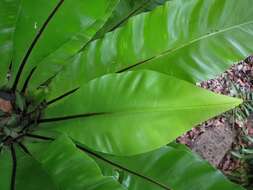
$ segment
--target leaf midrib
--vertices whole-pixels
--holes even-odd
[[[76,141],[73,140],[74,143],[76,147],[77,148],[81,151],[85,152],[87,154],[91,157],[95,158],[107,163],[108,164],[112,166],[122,170],[125,172],[129,173],[130,175],[134,175],[148,181],[153,184],[158,186],[166,190],[172,190],[166,185],[161,183],[156,180],[144,175],[134,171],[128,168],[114,162],[108,159],[97,153],[92,151],[81,145]],[[30,137],[41,140],[49,141],[53,141],[56,139],[54,138],[44,136],[36,135],[31,135]],[[27,137],[29,137],[28,135]]]
[[[196,109],[202,109],[209,108],[207,109],[214,108],[220,108],[229,106],[234,107],[232,106],[236,106],[239,104],[236,102],[232,102],[234,103],[228,102],[230,103],[226,103],[220,104],[221,103],[213,104],[198,105],[186,106],[178,106],[172,107],[174,106],[162,107],[148,107],[136,108],[132,108],[121,110],[117,110],[110,112],[111,111],[105,112],[107,111],[101,112],[93,112],[93,115],[91,116],[96,116],[110,114],[118,114],[123,113],[121,114],[128,113],[138,113],[155,112],[161,112],[174,111],[178,111]],[[104,114],[95,115],[95,113],[102,113]],[[86,114],[88,114],[87,112]]]
[[[253,20],[250,21],[241,23],[241,24],[234,25],[217,31],[210,33],[208,33],[204,35],[189,41],[190,42],[185,43],[180,46],[170,49],[164,51],[157,55],[155,55],[151,57],[147,58],[144,60],[138,61],[138,62],[127,67],[123,68],[116,72],[122,72],[132,68],[154,60],[167,55],[168,54],[173,53],[189,46],[195,43],[213,36],[218,35],[222,33],[224,33],[228,31],[233,30],[237,28],[241,28],[243,26],[253,24]]]
[[[232,104],[230,103],[225,103],[221,104],[214,104],[198,106],[192,106],[177,108],[178,109],[172,108],[169,109],[165,107],[164,108],[160,108],[158,109],[154,107],[153,109],[149,108],[135,109],[116,110],[111,112],[110,111],[106,112],[80,113],[78,115],[78,113],[70,115],[66,115],[56,116],[49,118],[43,118],[38,121],[40,123],[60,122],[68,120],[81,119],[81,118],[94,117],[100,116],[101,117],[107,116],[122,115],[134,115],[138,114],[157,113],[162,113],[179,111],[188,110],[199,109],[201,110],[206,108],[210,109],[210,107],[213,108],[227,108],[228,106],[232,108],[233,107],[239,104],[237,103]]]
[[[79,149],[85,152],[92,157],[100,160],[112,166],[124,171],[125,172],[138,177],[149,182],[166,190],[172,190],[164,184],[156,180],[144,175],[134,171],[130,169],[112,161],[90,150],[89,150],[86,148],[75,143],[78,149]]]
[[[40,60],[38,62],[39,64],[43,62],[43,61],[47,59],[56,52],[60,50],[60,48],[71,41],[72,39],[73,41],[73,37],[74,36],[70,37],[63,42],[56,48],[51,52],[50,52],[46,55]],[[125,16],[122,20],[118,21],[121,23],[117,23],[114,25],[119,25],[123,23],[129,18],[136,12],[145,6],[145,4],[147,4],[151,1],[149,0],[144,2],[141,5],[127,15],[126,14],[126,19]],[[88,45],[89,44],[93,41],[94,41],[95,33],[92,38],[91,36],[91,40],[89,40],[84,44],[82,46],[79,51],[78,49],[76,52],[64,59],[64,61],[65,61],[72,58],[73,56],[77,54],[81,51],[85,49]],[[114,26],[107,32],[111,32],[119,26]],[[94,21],[91,25],[95,24],[95,23],[99,21]],[[80,31],[76,33],[76,34],[80,33]],[[65,66],[63,65],[58,65],[61,66]],[[89,38],[88,35],[87,38]]]

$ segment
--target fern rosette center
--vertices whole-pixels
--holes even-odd
[[[36,126],[41,114],[41,110],[42,108],[41,104],[36,105],[33,100],[18,92],[14,93],[5,91],[0,91],[0,147],[14,143],[19,143],[25,135],[31,131]]]

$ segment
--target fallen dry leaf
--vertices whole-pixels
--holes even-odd
[[[0,98],[0,110],[1,110],[6,113],[11,113],[13,108],[12,109],[12,105],[11,102]]]

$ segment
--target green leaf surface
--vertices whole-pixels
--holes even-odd
[[[14,45],[15,49],[14,53],[15,57],[14,62],[14,73],[16,74],[21,63],[25,56],[29,54],[29,58],[24,68],[24,72],[21,80],[24,81],[33,67],[41,65],[34,74],[33,80],[44,82],[47,78],[52,76],[55,72],[59,71],[62,66],[62,61],[71,56],[84,46],[102,26],[110,15],[119,0],[55,0],[49,1],[39,0],[35,2],[31,1],[22,1],[21,9],[17,23],[14,40]],[[36,40],[36,45],[32,45]]]
[[[16,147],[16,151],[17,165],[15,181],[15,189],[18,190],[60,190],[48,174],[46,170],[45,171],[41,164],[29,155],[24,152],[18,147]],[[7,189],[5,190],[9,190],[11,189]]]
[[[111,177],[106,177],[102,176],[101,172],[95,161],[90,158],[89,156],[77,149],[73,143],[67,136],[62,136],[57,139],[51,143],[31,143],[27,145],[32,154],[41,164],[43,168],[57,185],[58,189],[65,190],[125,190]]]
[[[2,86],[4,81],[5,81],[7,72],[8,72],[8,68],[11,62],[12,56],[13,44],[13,40],[12,40],[15,27],[16,18],[18,11],[20,0],[1,0],[0,3],[0,59],[0,86]]]
[[[45,190],[43,189],[52,190],[57,190],[56,186],[53,183],[47,174],[41,167],[39,163],[31,157],[25,153],[17,147],[15,149],[16,166],[15,173],[12,173],[14,161],[12,157],[11,152],[10,150],[4,150],[4,151],[0,153],[0,189],[3,190],[8,190],[12,189],[11,186],[11,182],[12,176],[15,176],[15,180],[13,180],[14,184],[14,188],[17,190],[25,190],[23,189],[30,190]]]
[[[133,16],[142,12],[153,10],[155,7],[162,4],[169,0],[141,0],[135,1],[137,0],[120,0],[119,4],[118,4],[110,18],[108,20],[100,31],[96,34],[95,38],[101,38],[105,34],[110,31],[114,30],[122,25],[127,22],[127,20]]]
[[[56,83],[51,85],[53,89],[63,89],[68,88],[64,85],[60,85],[59,81],[64,81],[71,80],[71,84],[79,84],[108,73],[112,73],[122,71],[129,69],[151,69],[193,82],[212,78],[226,69],[234,63],[253,53],[253,11],[252,0],[210,0],[206,1],[200,0],[176,0],[171,1],[149,13],[144,13],[131,18],[125,26],[107,34],[104,38],[93,42],[82,52],[73,57],[69,62],[74,63],[68,65],[57,77]]]
[[[202,159],[183,145],[179,144],[175,146],[167,146],[160,149],[145,154],[129,157],[117,157],[102,154],[103,157],[122,167],[117,169],[106,162],[97,159],[98,162],[104,174],[109,176],[113,176],[119,180],[120,180],[123,186],[127,187],[128,190],[138,190],[142,189],[149,190],[160,190],[164,189],[183,190],[242,190],[243,188],[238,185],[232,183],[222,175],[222,173],[214,168],[206,161]],[[137,174],[139,175],[134,175],[125,170],[125,168]]]
[[[13,66],[12,64],[13,75],[14,75],[12,79],[14,80],[21,63],[28,51],[33,41],[39,33],[44,23],[48,17],[48,16],[56,6],[58,2],[58,0],[49,0],[51,1],[37,0],[35,4],[33,1],[29,1],[23,0],[19,2],[19,9],[14,27],[13,42]],[[47,51],[49,47],[48,47],[43,51]],[[21,79],[25,80],[25,77]]]
[[[3,190],[10,190],[11,181],[12,169],[12,159],[10,151],[6,150],[1,150],[0,153],[0,185],[0,189]]]
[[[171,1],[169,0],[150,0],[148,4],[145,8],[144,10],[146,11],[150,11],[156,8],[157,6],[162,5],[168,1]]]
[[[152,71],[132,71],[119,74],[109,74],[91,81],[83,86],[73,94],[48,107],[45,111],[44,121],[41,126],[42,131],[46,129],[66,133],[76,140],[98,151],[115,154],[126,155],[137,154],[153,150],[162,146],[173,140],[177,137],[197,124],[236,106],[241,103],[241,100],[220,95],[218,95],[195,86],[189,83],[167,75]]]

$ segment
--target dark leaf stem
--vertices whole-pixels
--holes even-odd
[[[80,87],[76,88],[68,92],[67,92],[64,94],[54,99],[47,102],[46,104],[47,106],[52,104],[68,96],[72,94],[79,89],[79,88]]]
[[[8,70],[11,71],[12,69],[13,63],[12,59],[9,65]]]
[[[11,190],[15,190],[16,176],[17,165],[16,152],[14,146],[13,148],[13,144],[10,145],[11,150],[12,162],[12,168],[11,183]]]
[[[77,144],[76,143],[77,148],[78,148],[83,151],[87,153],[93,157],[103,161],[108,164],[121,170],[122,171],[124,171],[130,174],[138,177],[150,182],[151,183],[156,185],[166,190],[171,190],[170,188],[165,185],[160,183],[153,179],[149,177],[138,173],[125,167],[114,162],[98,154],[97,153],[90,150]]]
[[[32,42],[23,59],[20,65],[15,79],[12,87],[12,91],[15,92],[17,88],[18,84],[20,78],[26,63],[31,53],[37,42],[48,25],[50,21],[53,17],[62,4],[63,4],[64,0],[60,0],[56,6],[52,11],[49,16],[46,20],[43,25],[40,29]]]
[[[101,112],[97,113],[89,113],[74,115],[67,116],[61,117],[50,118],[46,118],[38,120],[38,123],[42,123],[57,122],[68,120],[70,120],[82,118],[94,116],[105,115],[105,114],[109,114],[111,113],[104,112]]]
[[[18,142],[18,144],[22,150],[30,156],[31,156],[31,154],[28,150],[27,147],[20,142]]]
[[[37,90],[41,88],[48,87],[52,80],[56,77],[59,72],[55,74],[42,83],[37,87]]]
[[[135,67],[145,63],[155,58],[157,56],[153,56],[153,57],[147,59],[134,64],[120,70],[115,73],[121,73],[129,70]]]
[[[129,14],[110,28],[109,28],[107,32],[110,32],[114,30],[120,26],[125,22],[132,16],[137,13],[140,9],[144,8],[151,0],[147,0],[135,9],[129,13]],[[83,51],[91,42],[97,39],[97,37],[96,39],[97,35],[94,35],[92,39],[91,39],[84,45],[83,46],[78,52],[79,53]],[[95,34],[97,34],[102,30],[100,30]]]
[[[24,136],[36,139],[45,140],[50,140],[51,141],[56,139],[53,138],[44,136],[32,134],[27,134]]]
[[[30,80],[33,74],[37,67],[34,67],[29,74],[25,82],[21,91],[21,93],[23,93],[24,94],[28,86]]]
[[[111,29],[110,28],[108,32],[110,32],[114,30],[124,23],[125,22],[132,16],[136,14],[136,13],[147,5],[148,5],[148,3],[152,0],[148,0],[142,3],[142,4],[132,11],[125,17],[121,20],[119,20],[121,21],[115,24],[117,25],[114,25]]]

